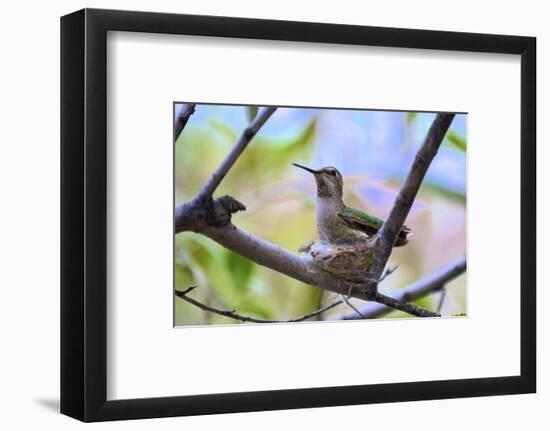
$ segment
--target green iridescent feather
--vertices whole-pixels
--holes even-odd
[[[353,229],[359,230],[364,232],[371,236],[377,233],[382,226],[384,220],[359,210],[348,207],[344,207],[338,214],[338,217]],[[408,237],[412,231],[407,226],[403,226],[397,238],[395,246],[398,247],[408,243]]]

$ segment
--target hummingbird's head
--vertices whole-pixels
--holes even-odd
[[[317,186],[317,193],[318,197],[330,197],[340,199],[342,199],[343,193],[343,178],[339,171],[333,167],[326,167],[316,170],[294,163],[292,164],[313,174],[315,178]]]

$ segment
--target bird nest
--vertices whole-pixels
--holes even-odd
[[[373,261],[373,255],[375,242],[373,238],[368,240],[349,243],[336,244],[324,242],[317,242],[309,244],[306,248],[300,250],[309,255],[314,265],[322,269],[331,273],[347,276],[355,275],[364,273],[371,265]]]

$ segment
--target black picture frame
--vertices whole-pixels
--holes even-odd
[[[529,393],[536,391],[536,38],[526,37],[282,21],[89,9],[84,9],[61,18],[61,412],[83,421],[98,421],[330,406]],[[108,31],[123,31],[325,43],[520,55],[521,62],[521,375],[513,376],[452,380],[265,391],[133,399],[107,401],[107,172],[106,123],[107,51],[106,40]]]

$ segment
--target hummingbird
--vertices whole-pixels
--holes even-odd
[[[375,235],[383,225],[384,220],[360,210],[346,206],[343,201],[343,179],[341,174],[335,167],[327,167],[317,170],[295,163],[291,163],[295,166],[313,174],[317,184],[316,217],[317,229],[320,241],[335,244],[351,243],[368,239]],[[412,232],[407,226],[403,226],[396,240],[395,247],[399,247],[408,243],[408,237]]]

